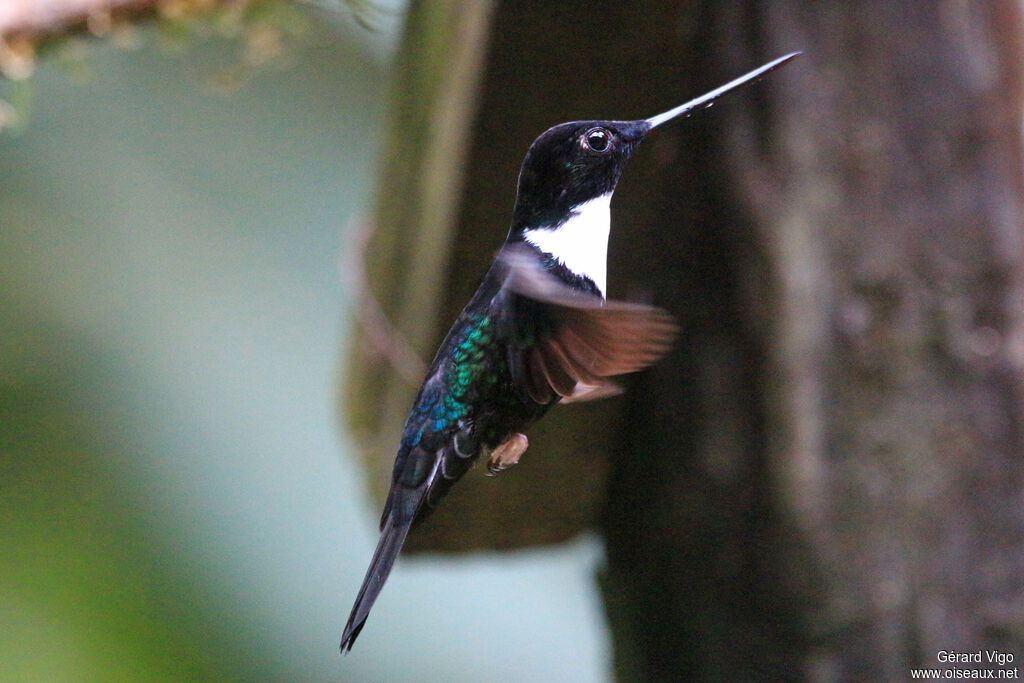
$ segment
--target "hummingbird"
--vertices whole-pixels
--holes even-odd
[[[606,266],[610,221],[610,201],[627,160],[649,132],[671,120],[710,106],[721,95],[781,67],[801,53],[795,52],[779,58],[693,100],[650,118],[630,121],[592,120],[563,123],[546,130],[532,143],[522,163],[509,233],[474,295],[457,318],[438,349],[407,418],[393,468],[391,484],[380,522],[381,537],[343,632],[341,651],[351,651],[413,525],[423,520],[478,459],[486,456],[488,471],[493,475],[517,463],[529,444],[524,431],[556,404],[597,398],[618,392],[610,377],[644,369],[668,353],[678,331],[672,315],[655,306],[606,299]]]

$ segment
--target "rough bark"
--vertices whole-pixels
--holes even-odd
[[[703,25],[706,72],[737,71],[789,49],[803,48],[806,57],[763,88],[760,106],[722,105],[724,126],[690,147],[651,181],[661,197],[669,185],[695,188],[700,203],[683,220],[694,228],[683,240],[643,245],[636,251],[655,255],[660,289],[684,318],[686,353],[650,374],[646,391],[632,395],[629,438],[613,467],[606,525],[610,565],[604,582],[617,639],[623,669],[646,679],[714,679],[905,680],[911,666],[936,666],[939,650],[1024,652],[1024,467],[1021,437],[1024,189],[1021,168],[1020,14],[1016,4],[864,3],[736,3],[709,3]],[[678,287],[687,260],[688,282]]]
[[[564,119],[650,116],[792,49],[806,50],[801,60],[700,115],[658,132],[631,161],[614,201],[610,280],[614,296],[643,291],[679,316],[685,332],[678,349],[616,402],[555,410],[531,435],[531,447],[517,467],[492,481],[471,473],[411,542],[416,549],[469,549],[554,541],[594,524],[605,538],[609,563],[601,578],[621,680],[905,680],[911,666],[938,666],[937,651],[996,649],[1024,658],[1024,260],[1020,4],[1013,3],[821,2],[581,2],[503,2],[494,15],[480,107],[470,138],[465,187],[449,241],[447,285],[430,296],[432,344],[469,295],[505,231],[522,154],[537,132]]]

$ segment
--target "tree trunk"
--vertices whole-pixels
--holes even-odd
[[[621,680],[905,680],[912,665],[943,668],[938,651],[1001,650],[1024,658],[1024,251],[1021,119],[1021,8],[1015,3],[819,2],[579,2],[502,2],[494,13],[480,105],[470,136],[464,189],[447,256],[447,297],[429,292],[442,331],[469,296],[506,231],[521,157],[536,134],[565,119],[649,117],[793,49],[805,50],[803,58],[708,110],[656,132],[631,160],[614,201],[610,281],[614,297],[640,290],[679,316],[684,332],[677,351],[632,385],[626,397],[602,405],[559,408],[531,433],[531,447],[518,467],[493,480],[471,474],[409,542],[414,549],[454,550],[556,541],[594,524],[606,539],[608,565],[601,577]],[[373,427],[397,444],[400,417],[390,413]],[[404,197],[403,185],[383,190]]]
[[[679,148],[676,161],[650,174],[647,195],[670,196],[672,187],[692,187],[697,193],[667,211],[643,198],[622,213],[651,225],[668,225],[670,215],[691,229],[671,240],[660,231],[631,255],[658,276],[658,290],[684,319],[683,352],[648,375],[644,390],[631,394],[628,436],[614,462],[605,524],[609,561],[605,584],[622,669],[643,679],[905,680],[911,666],[939,667],[938,651],[993,649],[1024,655],[1024,466],[1021,456],[1024,278],[1019,5],[862,2],[853,13],[848,3],[708,3],[703,73],[733,74],[785,51],[802,47],[807,54],[760,90],[765,98],[758,107],[730,101],[697,125],[715,130]]]

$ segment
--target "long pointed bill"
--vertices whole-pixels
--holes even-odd
[[[645,120],[652,129],[663,123],[679,116],[687,116],[698,110],[708,107],[719,97],[725,93],[740,86],[754,81],[779,68],[801,54],[801,52],[793,52],[777,59],[697,98],[677,107]]]

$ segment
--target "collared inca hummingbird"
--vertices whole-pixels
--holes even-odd
[[[350,650],[387,578],[413,524],[423,519],[479,457],[487,457],[491,474],[516,464],[529,443],[523,431],[557,403],[601,397],[616,391],[608,377],[644,369],[668,352],[677,331],[673,318],[659,307],[606,300],[606,263],[612,194],[629,156],[651,130],[668,121],[706,107],[729,90],[762,77],[801,53],[785,55],[704,95],[654,117],[632,121],[574,121],[551,127],[532,143],[522,164],[510,231],[483,281],[440,345],[405,423],[393,470],[391,485],[380,522],[381,537],[341,638],[341,651]]]

